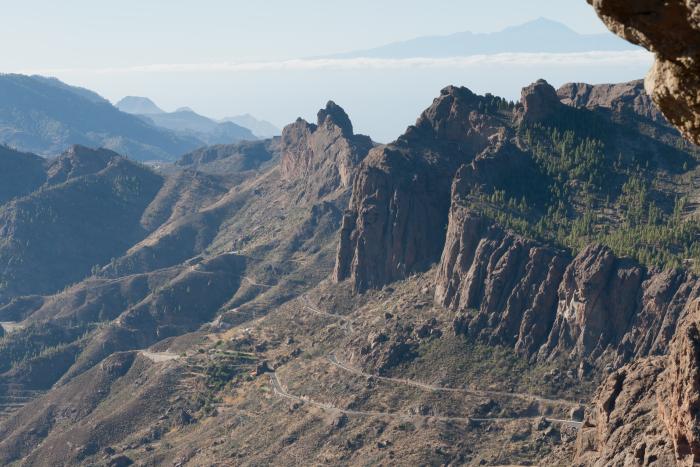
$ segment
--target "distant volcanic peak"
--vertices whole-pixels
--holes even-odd
[[[157,106],[152,100],[146,97],[132,96],[126,96],[114,105],[123,112],[134,114],[160,114],[165,112]]]
[[[561,104],[556,89],[543,79],[539,79],[534,83],[524,88],[521,93],[522,114],[521,116],[524,121],[534,122],[542,120],[550,116]]]
[[[325,108],[320,110],[317,115],[317,120],[319,128],[328,120],[340,128],[345,136],[351,136],[354,134],[352,122],[344,109],[331,100],[327,103]]]

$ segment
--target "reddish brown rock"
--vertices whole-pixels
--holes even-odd
[[[670,341],[688,302],[700,296],[699,286],[695,276],[678,271],[650,272],[629,260],[617,258],[609,248],[599,245],[590,245],[573,258],[567,253],[509,232],[464,206],[456,194],[450,214],[445,246],[436,279],[435,303],[457,312],[454,327],[457,334],[466,334],[486,342],[511,346],[521,354],[543,361],[560,357],[571,359],[575,363],[602,367],[608,364],[619,367],[636,358],[667,353]]]
[[[656,388],[664,368],[665,358],[655,357],[642,360],[618,370],[609,376],[599,389],[577,438],[573,466],[671,466],[676,464],[672,446],[658,415]]]
[[[461,164],[473,160],[475,156],[503,137],[505,128],[495,115],[488,114],[483,111],[487,99],[474,94],[466,88],[447,87],[406,133],[392,144],[374,149],[363,163],[355,181],[350,208],[344,221],[334,276],[337,281],[351,279],[356,290],[361,291],[382,285],[405,276],[412,271],[423,269],[438,259],[442,250],[450,202],[450,187],[454,173]]]
[[[540,79],[534,83],[524,88],[521,93],[521,106],[517,109],[516,113],[519,120],[529,123],[538,122],[546,119],[554,115],[560,106],[560,101],[556,91],[553,87],[544,80]]]
[[[681,326],[673,340],[668,358],[667,367],[658,389],[658,399],[659,411],[664,424],[670,435],[677,458],[682,465],[697,465],[700,461],[700,304],[695,303],[693,307],[693,311]]]
[[[700,464],[700,329],[700,304],[693,301],[682,319],[667,356],[645,358],[624,367],[612,374],[598,391],[576,443],[575,465],[645,465],[691,466]]]
[[[460,167],[455,177],[445,245],[436,278],[435,303],[459,313],[454,324],[455,330],[487,342],[511,346],[523,355],[543,360],[560,357],[571,358],[573,362],[603,366],[611,362],[617,368],[637,357],[665,354],[686,303],[700,295],[696,276],[678,271],[650,272],[629,260],[617,258],[609,248],[599,245],[590,245],[573,258],[568,253],[509,232],[468,207],[472,190],[487,193],[502,186],[517,185],[510,177],[512,173],[529,180],[527,158],[509,143],[499,143],[480,154],[471,164]]]
[[[639,293],[644,271],[632,262],[618,259],[609,248],[599,245],[591,245],[582,251],[566,270],[559,291],[559,301],[556,318],[548,340],[541,353],[553,356],[566,355],[589,359],[594,361],[603,354],[610,344],[615,345],[622,339],[639,307]]]

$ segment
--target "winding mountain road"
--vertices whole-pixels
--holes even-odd
[[[336,314],[321,310],[317,307],[313,305],[308,297],[304,296],[302,298],[304,308],[316,314],[323,316],[329,317],[336,320],[341,321],[345,331],[348,335],[353,333],[354,329],[351,322],[344,316]]]
[[[578,402],[561,399],[551,399],[529,394],[500,391],[477,390],[462,388],[451,388],[432,385],[408,379],[385,377],[367,373],[357,368],[352,367],[339,361],[335,355],[331,354],[325,358],[334,366],[348,372],[365,377],[419,388],[427,391],[436,392],[447,392],[467,394],[482,397],[490,397],[495,396],[506,397],[551,404],[572,407],[579,406]]]
[[[282,398],[296,402],[300,402],[329,411],[354,416],[367,416],[386,417],[404,419],[416,418],[469,423],[470,422],[501,422],[524,421],[534,422],[543,417],[501,417],[485,418],[463,417],[454,417],[391,412],[371,411],[361,411],[341,408],[330,404],[318,402],[306,397],[297,396],[290,393],[285,388],[281,382],[276,372],[270,373],[270,382],[274,394]],[[545,418],[548,422],[574,427],[578,429],[582,426],[582,422],[561,419]]]

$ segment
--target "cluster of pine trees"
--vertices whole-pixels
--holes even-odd
[[[522,194],[509,193],[508,187],[502,187],[488,193],[478,192],[469,195],[470,205],[503,226],[523,235],[549,242],[571,249],[575,253],[590,243],[602,243],[612,248],[618,256],[631,257],[650,267],[662,269],[687,266],[700,268],[700,221],[684,215],[687,210],[687,198],[679,197],[668,201],[666,209],[655,198],[651,183],[653,173],[637,166],[624,165],[621,157],[615,158],[606,153],[606,145],[599,139],[578,136],[575,131],[535,125],[521,130],[519,136],[548,186],[548,197],[545,204],[537,206],[535,201]],[[625,180],[620,189],[619,180]]]

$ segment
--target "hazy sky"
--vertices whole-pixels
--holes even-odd
[[[3,25],[0,29],[0,45],[3,49],[3,67],[10,69],[123,66],[161,63],[294,58],[370,47],[394,41],[432,34],[443,34],[461,31],[490,32],[543,16],[563,22],[580,32],[599,32],[605,30],[585,0],[239,0],[12,0],[2,2]]]
[[[264,70],[218,69],[220,63],[285,60],[367,48],[424,35],[447,34],[462,31],[493,32],[543,16],[561,22],[584,34],[607,31],[585,0],[246,0],[24,0],[2,2],[3,26],[0,30],[1,71],[46,74],[95,90],[113,102],[126,95],[149,96],[168,111],[184,105],[216,118],[248,112],[281,126],[301,115],[309,120],[326,100],[333,99],[345,107],[358,128],[381,141],[392,139],[416,118],[445,84],[465,85],[478,92],[492,92],[516,99],[521,87],[542,76],[557,85],[567,81],[611,81],[641,78],[648,67],[647,59],[617,63],[613,57],[605,63],[543,64],[538,62],[514,64],[482,64],[394,70]]]

